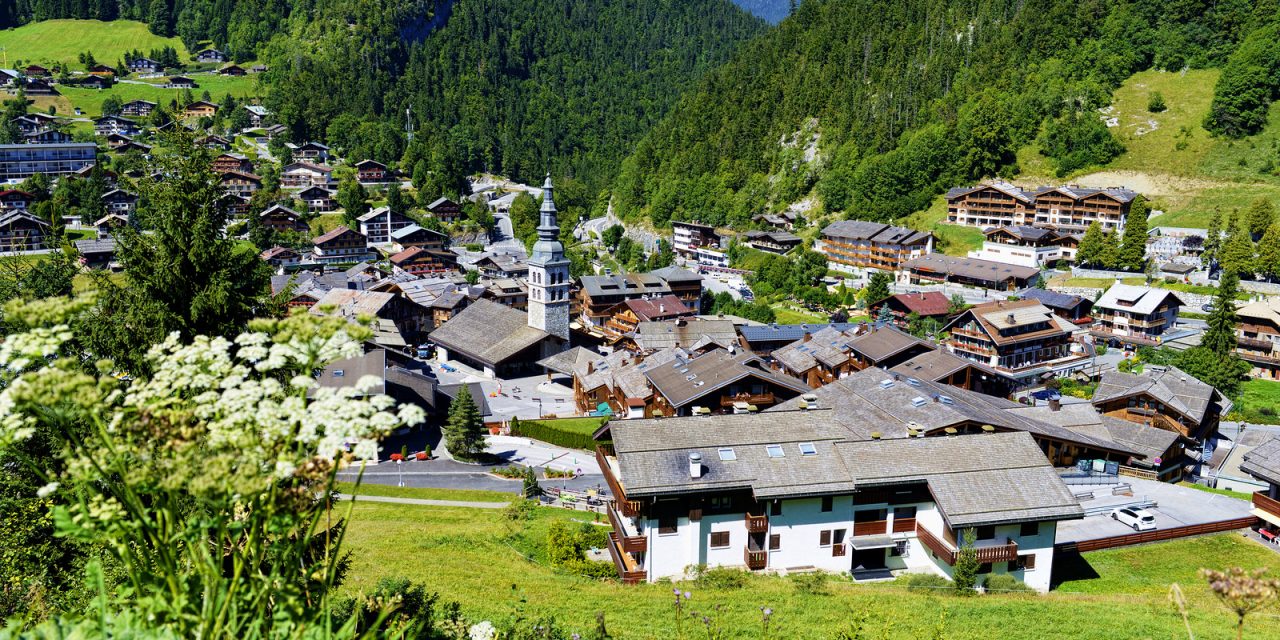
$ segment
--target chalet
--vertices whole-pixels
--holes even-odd
[[[563,350],[565,345],[561,338],[528,325],[528,313],[482,298],[473,301],[446,323],[431,334],[431,339],[436,345],[441,360],[456,360],[482,371],[489,377],[515,377],[522,373],[536,372],[540,367],[535,364],[538,360]]]
[[[6,212],[16,210],[28,210],[34,201],[34,196],[27,192],[19,190],[7,189],[5,190],[0,190],[0,212]]]
[[[1034,299],[1009,301],[996,301],[975,306],[963,312],[943,328],[951,334],[942,344],[955,355],[982,363],[1001,374],[1025,384],[1037,383],[1045,374],[1060,375],[1083,368],[1088,362],[1081,347],[1073,342],[1074,326]]]
[[[215,116],[219,106],[213,103],[200,100],[202,101],[196,101],[186,106],[183,112],[183,117],[195,119]]]
[[[42,66],[35,64],[33,64],[28,66],[23,70],[25,75],[30,78],[35,78],[46,77],[50,75],[50,73],[48,69]]]
[[[134,141],[128,136],[117,133],[109,133],[104,137],[107,143],[108,149],[113,150],[125,145],[132,143]]]
[[[804,381],[812,388],[820,387],[857,370],[849,343],[857,336],[857,328],[845,332],[829,326],[804,335],[801,339],[772,351],[771,356],[778,369],[786,374]]]
[[[232,142],[223,136],[217,135],[207,135],[197,139],[195,144],[210,149],[229,153],[233,146]]]
[[[278,232],[290,232],[304,234],[309,232],[309,226],[301,217],[299,213],[279,203],[270,207],[259,214],[259,219],[263,227]]]
[[[752,217],[752,221],[757,223],[765,227],[781,231],[789,231],[793,230],[798,214],[790,209],[776,214],[758,214]]]
[[[355,164],[357,180],[361,183],[366,184],[387,182],[389,175],[386,165],[369,159],[365,159]]]
[[[101,195],[101,200],[105,209],[110,213],[117,214],[121,214],[127,216],[136,210],[138,199],[138,195],[119,189],[113,189]]]
[[[214,158],[212,164],[212,168],[214,172],[237,171],[247,173],[252,173],[255,168],[253,162],[243,155],[234,153],[222,153]]]
[[[127,67],[131,73],[147,74],[158,73],[163,70],[163,65],[157,61],[145,57],[133,58],[128,62]]]
[[[112,238],[107,238],[79,240],[73,243],[80,256],[79,263],[89,269],[107,269],[116,267],[115,257],[116,241]]]
[[[489,253],[472,263],[473,267],[486,277],[497,278],[520,278],[527,277],[529,272],[528,263],[517,256],[505,253]]]
[[[95,64],[87,68],[88,73],[95,76],[108,76],[113,77],[117,75],[117,70],[107,65],[99,64]]]
[[[738,328],[740,344],[757,355],[768,356],[774,351],[801,339],[807,334],[812,334],[829,327],[841,332],[853,332],[860,335],[866,328],[866,323],[840,323],[792,324],[749,324]]]
[[[393,255],[389,259],[392,265],[412,275],[420,277],[458,273],[458,256],[452,252],[426,249],[419,247],[411,247]]]
[[[1015,381],[1003,376],[984,364],[958,356],[946,350],[939,349],[922,353],[888,370],[907,377],[956,387],[1000,398],[1008,397],[1017,385]]]
[[[579,280],[579,295],[582,311],[581,315],[583,326],[589,328],[600,328],[611,316],[611,310],[617,305],[625,301],[671,295],[670,287],[658,276],[642,273],[620,274],[596,276],[582,276]]]
[[[157,103],[145,100],[133,100],[122,105],[121,111],[121,115],[132,117],[146,117],[150,116],[157,106]]]
[[[301,262],[302,258],[301,254],[295,249],[284,247],[276,246],[264,251],[259,255],[262,259],[272,266],[277,268],[295,265]]]
[[[112,77],[96,75],[91,75],[76,83],[79,87],[100,90],[110,89],[114,84]]]
[[[425,339],[428,328],[428,313],[426,309],[405,297],[389,293],[343,288],[329,289],[311,309],[310,313],[318,315],[331,315],[345,318],[354,323],[363,323],[365,318],[375,318],[372,342],[383,347],[402,350]]]
[[[220,185],[224,192],[234,194],[248,198],[262,187],[262,181],[259,176],[241,171],[225,171],[220,174]]]
[[[1082,234],[1070,233],[1047,228],[1019,225],[988,228],[984,232],[984,241],[981,250],[970,252],[969,257],[1030,267],[1043,268],[1060,261],[1070,261],[1074,259]]]
[[[451,278],[428,278],[396,283],[388,286],[388,290],[394,289],[430,311],[431,319],[430,326],[434,329],[443,325],[484,294],[483,287],[468,285],[464,282],[457,282]]]
[[[1216,389],[1175,367],[1150,366],[1141,374],[1128,374],[1110,370],[1103,372],[1091,402],[1098,411],[1105,415],[1152,428],[1174,433],[1190,448],[1204,451],[1203,459],[1207,460],[1214,447],[1211,441],[1217,437],[1220,419],[1232,409],[1233,403]],[[1192,465],[1203,460],[1197,458],[1187,462]]]
[[[275,139],[288,133],[288,128],[280,124],[273,124],[262,128],[262,130],[267,140]]]
[[[307,142],[300,145],[288,144],[294,159],[318,162],[326,162],[329,157],[330,148],[322,143],[316,142]]]
[[[1138,196],[1135,192],[1122,188],[1097,189],[1074,186],[1044,187],[1030,192],[1005,182],[993,182],[976,186],[953,188],[946,193],[948,223],[979,227],[1021,226],[1086,228],[1094,222],[1098,222],[1104,231],[1122,231],[1125,218],[1133,201]]]
[[[367,247],[368,243],[365,236],[344,226],[340,226],[314,239],[312,261],[320,263],[353,263],[368,259],[371,255]]]
[[[15,85],[20,79],[21,75],[17,70],[0,68],[0,87],[6,87]]]
[[[333,190],[318,185],[314,185],[301,191],[295,196],[301,201],[306,204],[308,211],[315,213],[324,213],[331,212],[337,209],[336,194]]]
[[[1264,483],[1266,488],[1256,492],[1252,496],[1253,510],[1250,512],[1260,520],[1260,534],[1268,538],[1274,543],[1280,535],[1280,437],[1273,437],[1244,455],[1240,469]]]
[[[785,254],[803,243],[801,238],[789,232],[781,231],[748,231],[744,236],[746,244],[756,249],[778,254]]]
[[[847,343],[852,356],[851,367],[854,371],[871,368],[889,369],[919,355],[935,349],[932,343],[915,337],[891,326],[883,326],[860,334]]]
[[[892,324],[902,329],[908,329],[912,318],[924,318],[944,322],[950,313],[951,302],[944,293],[933,291],[928,292],[896,294],[882,300],[873,302],[869,306],[869,311],[872,318],[881,318],[882,308],[888,307]]]
[[[1237,324],[1236,328],[1237,344],[1236,353],[1252,366],[1251,376],[1272,379],[1280,378],[1280,300],[1274,297],[1267,297],[1236,309]]]
[[[659,278],[666,284],[672,295],[676,296],[687,307],[697,313],[701,313],[702,283],[703,277],[699,274],[677,266],[673,265],[655,270],[649,274]]]
[[[682,349],[686,354],[719,347],[728,350],[736,350],[738,345],[736,328],[732,320],[716,318],[680,318],[673,321],[640,321],[635,330],[621,346],[642,353],[653,352],[665,349]]]
[[[1161,344],[1166,334],[1174,327],[1179,309],[1185,303],[1171,291],[1134,285],[1114,284],[1093,305],[1093,314],[1096,321],[1091,331],[1094,337],[1117,345],[1121,343],[1143,346],[1153,346]]]
[[[46,96],[59,95],[59,93],[50,82],[40,78],[28,76],[21,87],[27,96]]]
[[[241,218],[247,215],[250,203],[250,198],[233,192],[227,192],[218,198],[217,204],[227,218]]]
[[[609,317],[603,322],[601,329],[606,336],[619,337],[632,333],[636,330],[640,322],[657,321],[667,321],[695,315],[693,310],[687,308],[678,297],[669,294],[663,296],[641,299],[631,299],[619,303],[608,310]]]
[[[220,75],[229,76],[245,76],[247,72],[243,68],[238,65],[233,64],[229,64],[222,67],[216,72]]]
[[[9,209],[0,214],[0,252],[20,252],[46,249],[52,226],[46,221],[30,213],[25,209]]]
[[[140,143],[132,139],[125,141],[121,141],[115,146],[110,149],[111,153],[118,155],[124,155],[133,152],[139,153],[145,155],[150,154],[152,147],[148,145]]]
[[[34,133],[28,134],[23,137],[23,143],[30,145],[52,145],[72,142],[74,138],[71,134],[63,130],[50,128],[38,131]]]
[[[371,244],[383,244],[391,242],[391,233],[406,228],[415,224],[413,220],[384,206],[372,210],[358,218],[360,232],[365,235]]]
[[[249,116],[250,127],[258,127],[262,126],[267,117],[270,115],[270,111],[265,107],[258,105],[246,105],[245,109]]]
[[[509,278],[492,279],[486,284],[482,296],[497,303],[520,310],[527,310],[528,296],[528,288],[518,280]]]
[[[1077,326],[1087,327],[1093,323],[1092,312],[1093,302],[1084,296],[1071,295],[1039,288],[1029,288],[1018,293],[1020,298],[1030,300],[1036,300],[1051,310],[1060,317],[1067,320]]]
[[[832,223],[823,228],[818,250],[826,256],[829,266],[834,269],[848,271],[854,268],[870,268],[893,272],[900,269],[905,262],[932,253],[934,245],[934,237],[930,233],[878,223],[855,220],[840,220]]]
[[[432,216],[444,223],[449,224],[455,222],[463,216],[461,205],[446,197],[441,197],[427,205],[426,209]]]
[[[188,77],[182,76],[173,76],[166,79],[165,88],[178,89],[194,89],[198,87],[196,81]]]
[[[15,126],[18,132],[24,136],[44,130],[46,126],[44,122],[28,115],[14,117],[11,121]]]
[[[416,247],[436,251],[446,251],[452,239],[446,234],[421,227],[416,224],[411,224],[391,232],[392,250],[403,251],[409,248]]]
[[[719,254],[722,243],[721,235],[711,226],[694,222],[682,221],[672,221],[672,248],[677,255],[703,263],[703,255],[710,261],[715,263],[714,254]]]
[[[217,49],[209,48],[196,53],[195,60],[200,63],[221,63],[228,61],[228,56],[223,52]]]
[[[332,168],[324,165],[320,165],[302,161],[296,161],[284,167],[281,172],[280,185],[286,189],[302,189],[313,186],[323,186],[331,184]]]
[[[93,120],[95,135],[104,136],[115,134],[130,136],[137,135],[141,130],[137,123],[132,120],[119,116],[102,116]]]
[[[129,224],[130,220],[127,214],[115,213],[110,213],[93,222],[99,239],[110,237],[114,235],[114,231]]]
[[[836,422],[832,411],[795,411],[766,415],[728,415],[679,419],[612,421],[597,432],[597,460],[613,496],[607,514],[612,527],[607,546],[623,584],[682,578],[689,566],[727,567],[781,573],[821,571],[855,577],[889,577],[898,573],[926,573],[951,578],[965,538],[971,536],[981,573],[1007,574],[1041,592],[1050,590],[1058,522],[1084,518],[1083,508],[1028,434],[1015,432],[963,438],[905,438],[888,442],[859,437]]]
[[[1041,271],[1037,268],[1014,265],[973,258],[963,258],[934,253],[925,255],[909,260],[902,265],[903,273],[901,277],[914,285],[943,283],[958,284],[1002,291],[1013,291],[1030,286],[1038,277]]]

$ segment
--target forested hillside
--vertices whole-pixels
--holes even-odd
[[[322,138],[346,152],[400,163],[402,168],[449,192],[466,173],[484,170],[532,181],[547,170],[585,180],[594,190],[612,179],[622,158],[700,75],[724,62],[740,42],[763,31],[766,24],[724,0],[565,0],[551,4],[540,0],[460,0],[455,3],[440,2],[437,11],[389,11],[384,3],[358,4],[335,2],[333,7],[304,17],[296,13],[289,33],[270,42],[263,57],[269,62],[267,104],[297,139]],[[413,145],[407,145],[403,132],[408,107],[417,134]]]
[[[1276,18],[1276,0],[1076,2],[1072,0],[999,0],[991,2],[916,0],[889,3],[867,0],[805,0],[789,20],[741,50],[728,64],[704,78],[640,144],[623,168],[614,192],[623,215],[648,216],[656,223],[693,218],[716,224],[742,223],[765,206],[789,203],[815,191],[829,210],[856,213],[858,218],[888,220],[925,208],[933,196],[952,184],[1016,172],[1016,151],[1034,140],[1059,175],[1106,162],[1124,150],[1094,112],[1109,101],[1113,89],[1134,72],[1150,68],[1217,67],[1231,61],[1240,71],[1222,78],[1241,77],[1264,112],[1276,90],[1275,38],[1253,37],[1245,55],[1235,53],[1243,39]],[[1237,111],[1257,113],[1246,104]]]
[[[793,5],[799,4],[799,0],[734,0],[734,3],[751,13],[773,24],[777,23],[789,15]]]

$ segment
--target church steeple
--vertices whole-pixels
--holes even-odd
[[[537,230],[538,237],[529,260],[529,276],[528,325],[562,338],[562,345],[567,345],[569,338],[569,261],[565,258],[563,245],[559,240],[560,231],[553,194],[554,188],[549,173],[543,184],[543,198]]]
[[[537,229],[540,240],[551,241],[557,241],[559,233],[559,228],[556,209],[553,196],[554,187],[549,172],[543,183],[543,199],[540,211],[540,223]]]

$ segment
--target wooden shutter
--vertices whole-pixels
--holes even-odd
[[[820,546],[828,546],[831,544],[831,540],[832,532],[829,530],[822,530],[820,533]]]
[[[769,537],[769,550],[776,550],[780,549],[780,534],[771,534]]]

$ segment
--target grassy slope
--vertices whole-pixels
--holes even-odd
[[[512,494],[480,490],[455,490],[428,488],[401,487],[363,483],[358,488],[352,483],[340,482],[337,486],[338,491],[345,494],[386,497],[481,502],[510,502],[513,498]]]
[[[163,38],[150,33],[144,23],[124,20],[105,22],[94,20],[51,20],[29,24],[15,29],[0,31],[0,48],[4,48],[11,65],[20,60],[26,63],[38,63],[45,66],[57,62],[64,62],[76,69],[81,69],[77,58],[79,53],[89,50],[100,63],[114,66],[127,52],[136,49],[145,52],[166,46],[175,47],[181,60],[187,60],[189,55],[180,38]]]
[[[1252,379],[1242,384],[1241,389],[1241,394],[1234,409],[1247,422],[1275,424],[1280,422],[1280,382],[1262,379]],[[1258,411],[1264,407],[1272,409],[1271,415],[1264,415]]]
[[[115,95],[123,102],[142,99],[166,105],[177,98],[181,90],[165,88],[148,79],[147,84],[136,84],[132,82],[117,83],[112,89],[101,90],[73,87],[59,87],[60,96],[35,99],[35,109],[44,110],[51,104],[57,107],[60,114],[71,114],[73,107],[80,107],[87,117],[101,116],[101,104],[109,95]],[[256,76],[228,77],[213,74],[201,73],[191,75],[200,86],[191,93],[198,99],[206,89],[215,102],[220,102],[228,92],[238,99],[258,96]]]
[[[1167,601],[1169,582],[1179,582],[1191,603],[1191,622],[1198,638],[1228,638],[1231,621],[1195,574],[1200,567],[1217,560],[1242,566],[1280,568],[1280,556],[1256,543],[1227,535],[1087,554],[1083,561],[1062,568],[1069,581],[1049,596],[990,596],[968,599],[908,592],[896,585],[861,586],[833,581],[830,596],[799,594],[789,579],[753,576],[744,590],[720,590],[686,583],[695,610],[704,611],[717,604],[725,608],[715,616],[730,637],[753,637],[759,630],[759,607],[773,607],[773,637],[832,637],[845,622],[864,614],[873,638],[932,638],[941,619],[946,639],[990,638],[994,628],[1002,639],[1066,637],[1089,639],[1178,637],[1182,626]],[[534,521],[510,528],[496,511],[358,503],[346,538],[354,554],[346,590],[368,590],[381,576],[400,575],[419,580],[446,599],[460,600],[464,614],[474,619],[509,616],[520,605],[529,615],[554,615],[560,623],[580,632],[593,626],[595,612],[604,610],[610,632],[619,639],[674,637],[671,585],[620,586],[559,574],[547,567],[538,547],[552,518],[590,518],[586,513],[542,509]],[[1280,632],[1280,619],[1258,616],[1250,621],[1248,637],[1273,637]],[[1034,624],[1010,624],[1015,617]]]
[[[946,203],[944,198],[939,195],[928,209],[915,213],[901,222],[903,226],[922,231],[930,231],[935,235],[937,243],[936,250],[947,255],[960,256],[967,256],[970,251],[975,251],[981,248],[984,238],[980,229],[972,227],[945,224],[946,214]]]

